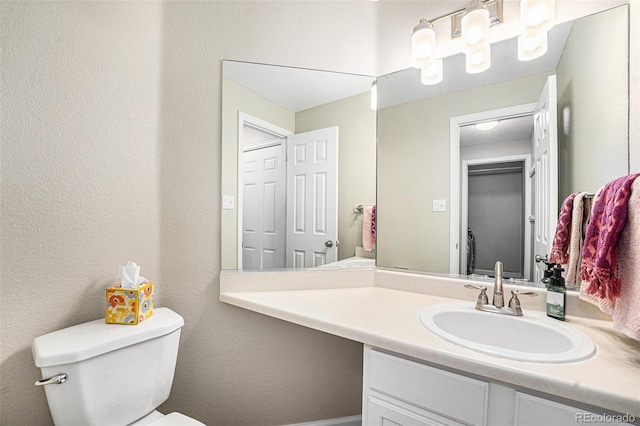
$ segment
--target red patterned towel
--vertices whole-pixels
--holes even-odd
[[[376,205],[373,205],[372,210],[372,214],[371,229],[374,245],[375,247],[376,239]]]
[[[594,204],[591,219],[586,233],[581,270],[581,279],[586,283],[585,292],[612,301],[620,295],[620,279],[616,276],[617,252],[617,242],[626,222],[629,196],[632,183],[640,174],[635,174],[622,177],[608,183],[600,190]]]
[[[564,201],[562,205],[554,238],[552,245],[551,253],[549,257],[549,261],[554,263],[566,265],[569,260],[569,250],[571,239],[573,208],[573,202],[578,192],[569,195]]]

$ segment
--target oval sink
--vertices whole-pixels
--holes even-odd
[[[433,305],[422,310],[419,314],[419,319],[422,325],[440,338],[475,351],[495,356],[514,360],[538,363],[566,363],[586,360],[596,354],[596,346],[587,335],[564,323],[547,317],[543,313],[527,311],[521,318],[476,310],[472,301],[463,303],[448,303]]]

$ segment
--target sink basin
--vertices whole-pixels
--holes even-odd
[[[419,320],[423,326],[442,339],[475,351],[495,356],[514,360],[537,363],[566,363],[582,361],[590,358],[596,354],[596,346],[587,335],[565,323],[549,318],[543,313],[526,311],[522,317],[508,316],[476,310],[472,301],[462,303],[446,303],[429,306],[419,313]]]

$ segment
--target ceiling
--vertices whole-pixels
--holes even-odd
[[[460,146],[466,146],[477,145],[487,143],[522,140],[531,138],[533,131],[534,124],[533,115],[528,115],[519,117],[511,118],[500,120],[498,125],[494,128],[490,130],[479,130],[473,125],[464,126],[460,128]]]
[[[233,61],[223,61],[223,75],[244,87],[294,112],[301,111],[331,102],[368,92],[376,77],[299,68]]]

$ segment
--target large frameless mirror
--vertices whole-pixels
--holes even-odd
[[[628,131],[628,9],[626,5],[555,26],[549,34],[549,51],[541,58],[526,62],[518,62],[516,39],[492,44],[492,67],[483,73],[466,74],[463,54],[445,58],[443,82],[432,86],[421,85],[419,69],[409,69],[380,77],[378,83],[378,266],[480,278],[493,273],[493,265],[498,260],[503,261],[506,276],[522,282],[539,282],[540,268],[534,256],[547,254],[548,247],[539,244],[541,234],[548,244],[553,235],[561,202],[569,194],[576,191],[594,192],[605,183],[629,172]],[[556,145],[554,159],[535,151],[536,132],[542,131]],[[477,129],[488,122],[498,122],[493,129]]]
[[[222,268],[229,270],[250,270],[339,266],[373,266],[375,261],[371,250],[363,250],[363,213],[359,206],[375,205],[376,190],[376,113],[371,108],[371,87],[375,77],[234,61],[223,61],[222,120]]]

